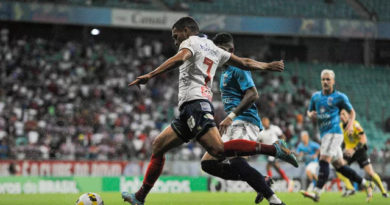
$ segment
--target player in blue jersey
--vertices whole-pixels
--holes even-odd
[[[371,200],[372,196],[372,182],[366,180],[360,176],[353,170],[349,167],[343,159],[343,155],[341,147],[343,140],[343,135],[340,126],[340,119],[339,114],[341,109],[344,109],[351,114],[349,116],[350,118],[349,123],[346,125],[345,130],[351,133],[353,132],[353,123],[355,120],[355,112],[348,98],[345,94],[335,90],[334,88],[335,80],[335,73],[331,70],[326,69],[321,72],[321,80],[322,90],[314,93],[311,99],[308,111],[308,117],[317,120],[320,132],[321,140],[319,168],[318,181],[313,192],[303,192],[303,195],[312,199],[315,201],[319,201],[321,191],[329,176],[329,164],[331,161],[336,170],[346,177],[362,186],[367,191],[367,201]]]
[[[305,171],[310,183],[307,189],[309,192],[313,189],[315,184],[318,179],[317,174],[318,166],[318,158],[320,151],[320,145],[317,143],[309,139],[309,136],[307,131],[303,131],[301,134],[301,141],[298,146],[296,152],[298,154],[298,158],[300,158],[304,160],[306,166]]]
[[[263,128],[256,105],[254,103],[259,97],[254,83],[250,71],[245,71],[232,66],[225,66],[221,75],[220,82],[220,88],[225,112],[230,114],[220,123],[219,128],[222,135],[222,141],[225,142],[235,139],[243,139],[257,141],[260,132]],[[260,203],[264,197],[272,204],[284,204],[275,194],[270,188],[262,174],[248,164],[246,160],[241,157],[237,157],[230,159],[226,162],[221,162],[207,153],[202,157],[202,169],[209,174],[220,177],[226,180],[239,180],[246,181],[252,188],[258,192],[255,203]],[[232,53],[234,49],[233,37],[227,33],[219,33],[213,39],[214,43],[221,48]]]

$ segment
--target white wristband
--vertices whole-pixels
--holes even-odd
[[[236,114],[234,112],[232,112],[230,113],[229,114],[227,117],[228,117],[232,120],[234,120],[236,118]]]

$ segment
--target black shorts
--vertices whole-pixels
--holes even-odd
[[[207,100],[192,100],[194,101],[185,102],[179,109],[180,113],[179,117],[172,121],[171,126],[175,132],[183,141],[187,142],[193,139],[197,139],[202,136],[211,128],[216,126],[214,119],[214,109],[211,103]]]
[[[351,158],[346,158],[344,155],[344,159],[346,159],[349,165],[353,163],[355,161],[357,161],[360,167],[361,168],[365,168],[363,167],[369,164],[370,164],[370,160],[367,153],[366,149],[362,148],[363,149],[358,149],[353,155]]]

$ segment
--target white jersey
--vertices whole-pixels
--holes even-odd
[[[226,63],[229,59],[231,55],[230,53],[218,47],[210,40],[205,37],[192,36],[181,43],[179,50],[186,48],[190,50],[193,56],[187,60],[184,64],[179,67],[180,72],[179,77],[179,94],[178,92],[179,107],[185,102],[198,99],[206,99],[211,101],[212,97],[212,93],[211,91],[213,79],[217,68],[218,67]]]
[[[270,145],[276,142],[283,133],[281,129],[278,126],[274,125],[270,125],[268,129],[265,129],[260,132],[259,140],[263,143],[266,144]]]

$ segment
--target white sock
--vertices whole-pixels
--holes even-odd
[[[272,196],[268,198],[268,200],[270,203],[281,204],[282,202],[274,193]]]
[[[363,178],[361,184],[361,185],[365,185],[366,181],[367,182],[365,178]]]
[[[322,190],[322,189],[317,188],[319,187],[315,187],[313,191],[317,194],[320,194]]]
[[[313,191],[314,187],[314,183],[313,185],[312,181],[309,185],[307,190],[309,191]]]

